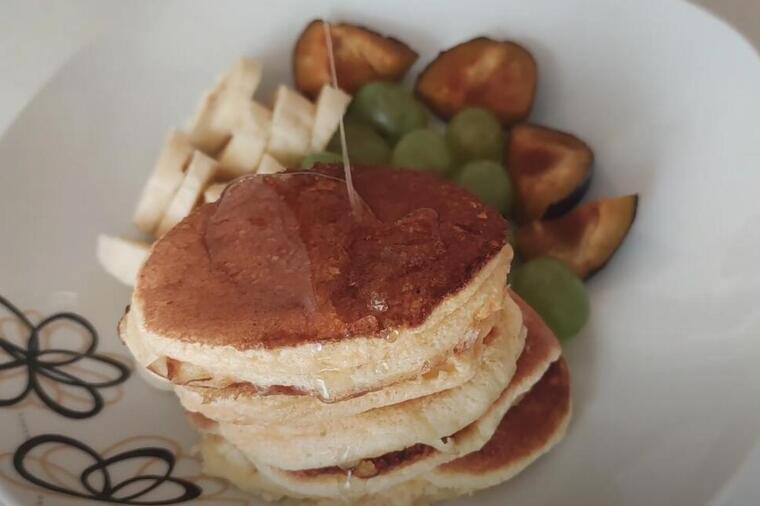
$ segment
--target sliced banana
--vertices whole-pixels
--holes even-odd
[[[262,158],[261,162],[257,170],[257,174],[273,174],[286,171],[286,167],[284,166],[273,157],[270,155],[265,153]]]
[[[233,132],[233,136],[222,151],[219,157],[220,169],[220,174],[224,177],[234,178],[249,173],[255,172],[260,163],[267,144],[266,138],[254,132],[241,130]]]
[[[217,88],[222,88],[227,91],[245,96],[251,100],[261,81],[262,75],[262,65],[258,61],[245,57],[241,57],[231,69],[221,77],[217,84]]]
[[[156,236],[160,237],[189,214],[205,188],[216,173],[218,168],[218,162],[212,158],[199,151],[195,151],[193,155],[182,183],[178,189],[167,209],[156,231]]]
[[[207,154],[214,155],[222,148],[229,138],[233,127],[240,122],[241,112],[246,109],[248,99],[240,95],[228,94],[218,91],[212,91],[204,97],[201,109],[192,124],[190,134],[193,145]]]
[[[139,270],[149,254],[150,244],[107,235],[99,235],[97,242],[97,248],[96,252],[99,263],[107,273],[126,285],[135,286]]]
[[[175,193],[181,184],[184,176],[184,171],[193,153],[193,147],[189,135],[180,131],[172,130],[169,135],[155,165],[153,172],[148,179],[140,196],[133,220],[140,230],[150,234],[154,232]]]
[[[316,112],[314,124],[311,137],[311,142],[310,147],[313,152],[323,151],[337,129],[341,118],[342,118],[351,100],[351,96],[339,89],[333,87],[328,84],[322,87],[316,103]]]
[[[297,165],[310,152],[311,138],[315,117],[315,106],[305,97],[284,85],[280,85],[276,91],[273,112],[270,137],[267,152],[284,165],[292,167]]]
[[[250,107],[253,95],[261,80],[261,65],[256,61],[243,58],[219,80],[215,88],[204,97],[194,118],[191,122],[190,136],[194,145],[206,153],[211,155],[216,154],[230,137],[231,131],[244,121],[251,112]]]
[[[247,114],[242,115],[240,122],[232,129],[236,129],[258,135],[267,140],[269,139],[271,131],[272,111],[260,103],[252,100],[248,105],[248,109]]]
[[[216,201],[220,198],[222,193],[226,187],[228,183],[214,183],[207,187],[203,194],[203,199],[205,203],[211,203]]]

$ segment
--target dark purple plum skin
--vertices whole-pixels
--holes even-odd
[[[593,167],[590,167],[586,175],[579,185],[568,195],[559,201],[554,203],[548,207],[541,219],[549,220],[550,219],[558,218],[570,211],[580,203],[587,192],[590,188],[593,174]]]

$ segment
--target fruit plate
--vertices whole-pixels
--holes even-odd
[[[731,29],[697,8],[683,2],[489,1],[407,3],[390,0],[378,3],[320,2],[252,2],[135,4],[118,28],[105,33],[65,64],[25,109],[0,142],[0,219],[3,241],[0,266],[0,293],[23,312],[23,319],[4,308],[0,325],[0,490],[0,503],[74,505],[94,501],[124,504],[257,504],[223,483],[201,477],[193,452],[194,436],[173,396],[150,388],[123,368],[132,365],[114,330],[130,294],[96,264],[94,249],[99,232],[128,233],[135,201],[168,128],[183,123],[212,78],[243,53],[261,59],[265,66],[264,97],[272,92],[276,83],[291,80],[291,45],[306,22],[315,17],[352,21],[404,37],[422,55],[412,75],[441,49],[481,34],[517,40],[533,51],[540,69],[539,92],[532,120],[576,133],[594,146],[596,174],[590,197],[640,193],[639,216],[623,250],[589,283],[592,305],[591,324],[564,347],[573,375],[575,415],[566,440],[548,456],[508,483],[459,502],[465,504],[749,504],[760,495],[760,486],[746,474],[760,467],[760,451],[754,449],[760,432],[760,378],[757,374],[760,281],[757,189],[760,184],[760,60],[748,44]],[[74,378],[57,374],[57,362],[71,360]]]

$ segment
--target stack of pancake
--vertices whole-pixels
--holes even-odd
[[[377,168],[353,168],[354,183],[361,200],[361,213],[352,208],[340,167],[320,166],[315,172],[245,177],[230,185],[217,203],[202,205],[155,244],[140,273],[130,308],[120,324],[120,334],[142,366],[170,383],[200,433],[204,471],[271,500],[284,499],[315,503],[422,504],[496,485],[520,471],[562,438],[570,415],[569,375],[557,340],[537,315],[506,288],[506,278],[512,258],[504,218],[461,188],[425,173]]]

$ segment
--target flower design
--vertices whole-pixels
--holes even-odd
[[[175,453],[164,447],[153,446],[130,449],[104,457],[87,445],[75,439],[57,434],[45,434],[31,438],[20,446],[13,455],[13,465],[16,471],[24,480],[37,486],[64,495],[114,504],[141,505],[165,505],[178,504],[198,498],[202,493],[201,488],[192,482],[172,476],[176,461]],[[64,459],[68,466],[76,466],[74,470],[64,468],[50,461],[51,454],[65,451],[65,457],[58,457],[59,462]]]
[[[26,375],[18,393],[0,399],[0,407],[12,406],[23,401],[32,393],[50,409],[67,418],[80,419],[92,417],[103,409],[104,400],[99,390],[117,385],[127,380],[130,373],[129,368],[118,360],[96,352],[98,341],[98,334],[92,324],[82,316],[69,312],[61,312],[45,318],[37,326],[20,310],[4,297],[0,296],[0,305],[6,308],[22,326],[24,334],[28,334],[25,347],[12,342],[0,334],[0,360],[3,353],[10,358],[0,362],[0,373],[14,372]],[[43,346],[40,336],[60,322],[69,322],[80,329],[84,344],[79,350]],[[67,398],[76,399],[86,407],[82,408],[65,403]],[[60,389],[65,389],[69,395],[62,395]],[[0,375],[0,381],[9,377]]]

